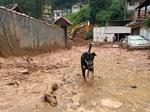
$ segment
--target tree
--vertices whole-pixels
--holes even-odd
[[[111,15],[110,19],[113,20],[123,20],[124,18],[124,5],[123,0],[113,0],[112,3],[112,4],[109,8],[110,13],[111,11]]]
[[[108,11],[103,10],[101,11],[98,13],[97,12],[96,18],[97,22],[99,25],[100,26],[104,26],[107,20],[109,20],[111,15]]]
[[[78,23],[88,20],[92,19],[91,15],[90,17],[91,9],[89,6],[90,5],[87,5],[82,8],[81,9],[78,13],[77,15],[78,15],[76,18],[78,22]]]
[[[150,16],[149,16],[144,20],[143,24],[144,28],[148,29],[149,27],[150,29]]]
[[[35,0],[36,9],[38,13],[36,13],[36,18],[41,19],[42,19],[42,14],[43,16],[42,10],[43,12],[43,7],[45,4],[45,0]]]
[[[91,16],[92,17],[91,22],[95,23],[96,21],[96,17],[97,13],[98,13],[102,10],[107,10],[111,3],[111,0],[89,0],[89,6],[91,9],[90,17]]]

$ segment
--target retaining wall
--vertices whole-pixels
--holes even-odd
[[[3,7],[0,7],[0,31],[0,54],[4,56],[8,56],[13,55],[17,56],[24,55],[30,55],[42,52],[46,52],[52,50],[54,50],[60,48],[65,47],[65,38],[64,31],[61,29],[53,26],[49,24],[33,18],[28,16],[24,14],[18,13],[14,11],[12,11]],[[6,35],[5,33],[6,31]]]

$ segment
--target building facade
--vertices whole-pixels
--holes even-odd
[[[149,15],[150,17],[150,0],[145,0],[145,1],[140,4],[140,5],[135,8],[135,12],[137,12],[134,20],[128,23],[126,26],[131,27],[131,34],[134,35],[142,35],[150,41],[150,27],[149,29],[145,29],[143,26],[143,22]]]
[[[131,31],[131,28],[129,27],[124,26],[130,21],[128,20],[119,20],[121,21],[117,20],[110,20],[106,22],[106,26],[104,27],[98,27],[94,28],[93,33],[93,41],[98,42],[103,42],[104,39],[107,35],[108,42],[111,42],[112,41],[112,37],[114,34],[117,38],[116,40],[118,41],[126,35],[130,35]]]
[[[84,3],[82,2],[77,2],[73,4],[72,7],[72,13],[78,12],[84,5]]]
[[[132,20],[137,18],[137,13],[139,12],[135,11],[135,8],[139,6],[141,3],[145,1],[146,0],[125,0],[124,3],[125,8],[124,13],[124,19],[132,19]]]

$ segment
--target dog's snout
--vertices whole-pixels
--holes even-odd
[[[93,65],[93,61],[89,61],[87,64],[88,68],[91,68]]]
[[[88,64],[86,65],[91,66],[92,64],[92,62],[88,62]]]

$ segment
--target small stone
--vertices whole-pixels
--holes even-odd
[[[23,74],[24,75],[30,74],[28,73],[30,72],[26,69],[24,70],[19,71],[19,73]]]
[[[117,101],[113,101],[109,99],[102,99],[101,102],[102,105],[105,106],[114,108],[118,108],[123,104],[121,102]]]
[[[120,62],[117,62],[117,64],[120,64]]]
[[[131,88],[137,88],[137,86],[135,85],[130,85]]]
[[[52,106],[56,106],[57,104],[56,96],[52,94],[45,94],[45,96],[44,100],[48,102],[50,102],[48,103]]]

